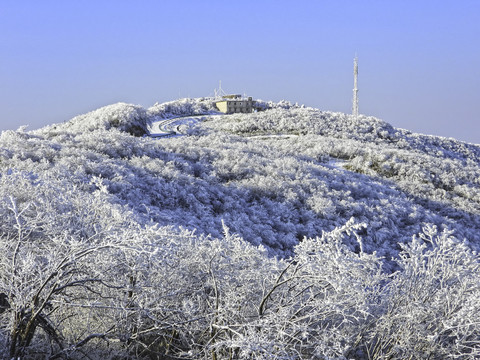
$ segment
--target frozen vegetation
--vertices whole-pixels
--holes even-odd
[[[480,146],[397,129],[376,118],[333,113],[286,103],[260,102],[265,111],[251,114],[219,115],[210,98],[180,100],[145,108],[129,104],[114,104],[77,117],[69,121],[28,132],[24,129],[1,132],[0,144],[0,358],[49,359],[329,359],[474,359],[480,357],[480,197]],[[147,136],[151,123],[165,118],[205,114],[204,121],[179,127],[184,136],[156,139]]]

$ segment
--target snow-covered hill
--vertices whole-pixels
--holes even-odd
[[[36,131],[4,131],[0,138],[0,207],[3,256],[0,271],[0,316],[17,315],[31,306],[46,314],[57,302],[63,316],[35,318],[37,346],[47,352],[41,341],[56,344],[51,355],[68,353],[66,343],[76,351],[88,326],[60,325],[76,311],[66,305],[74,298],[80,308],[96,309],[92,302],[112,299],[115,286],[124,289],[123,305],[114,304],[125,313],[112,315],[123,327],[101,327],[93,333],[112,339],[130,331],[131,340],[122,342],[142,353],[138,330],[159,335],[158,352],[164,354],[167,342],[175,343],[172,355],[195,358],[195,351],[225,351],[276,354],[268,358],[342,358],[369,358],[366,353],[383,344],[386,351],[394,351],[378,337],[386,328],[354,347],[352,340],[371,319],[389,315],[377,297],[388,299],[396,292],[384,285],[392,272],[398,270],[396,287],[410,268],[406,258],[422,257],[428,250],[431,258],[447,256],[446,247],[462,247],[449,253],[459,266],[472,257],[464,268],[476,275],[478,259],[470,251],[480,250],[480,146],[443,138],[411,133],[373,117],[361,116],[355,120],[350,116],[286,103],[260,102],[266,111],[250,114],[221,115],[216,111],[211,98],[177,100],[145,109],[131,104],[115,104]],[[344,281],[361,281],[356,289],[365,296],[362,303],[346,304],[341,313],[321,322],[300,323],[287,337],[271,339],[276,324],[289,318],[273,318],[283,311],[308,311],[317,295],[290,304],[284,303],[293,293],[276,291],[286,275],[296,267],[291,279],[306,271],[289,291],[307,291],[306,279],[320,271],[322,265],[326,271],[315,287],[339,274],[334,301],[338,306],[349,296],[356,296]],[[203,121],[177,126],[183,136],[155,139],[147,136],[152,123],[163,119],[204,114]],[[271,328],[260,333],[238,323],[252,315],[238,314],[239,318],[218,320],[218,306],[230,311],[236,306],[254,313]],[[10,357],[24,354],[30,343],[7,335],[15,326],[26,331],[12,317],[2,336]],[[121,252],[104,255],[77,272],[83,250],[93,254],[106,248]],[[103,300],[80,296],[76,287],[88,294],[91,289],[84,275],[98,286],[124,279],[98,292]],[[228,297],[229,286],[245,287],[245,303],[234,305]],[[342,329],[341,317],[349,321],[358,318],[355,326],[339,333],[325,325],[328,321]],[[128,306],[142,310],[135,315],[142,322],[129,327]],[[426,231],[427,247],[412,244],[412,237]],[[331,339],[315,348],[306,346],[318,336]],[[214,333],[208,341],[199,339],[204,325]],[[36,274],[43,279],[35,288],[24,282]],[[63,266],[72,258],[76,265],[61,277]],[[407,354],[410,345],[398,345],[398,359]],[[180,306],[180,316],[169,314],[168,306]],[[171,289],[161,294],[148,292],[159,286]],[[101,280],[92,274],[110,274],[111,278]],[[263,272],[263,285],[259,285],[256,271]],[[220,298],[219,281],[228,288]],[[63,331],[51,329],[45,323],[55,323]],[[168,331],[178,332],[178,339],[167,335]],[[164,304],[152,310],[153,300]],[[199,328],[185,328],[190,321]],[[67,332],[77,335],[66,341]],[[167,302],[168,292],[177,294]],[[2,310],[4,300],[11,311]],[[259,300],[255,309],[245,309]],[[224,325],[230,320],[239,327]],[[48,306],[39,298],[48,297]],[[271,309],[271,318],[262,316]],[[212,265],[218,255],[218,268]]]
[[[112,202],[128,207],[142,223],[146,221],[185,228],[216,237],[221,236],[223,223],[250,243],[267,247],[271,255],[290,256],[294,246],[305,237],[314,237],[344,224],[351,218],[369,225],[362,235],[366,252],[376,252],[387,259],[397,254],[399,243],[406,242],[427,223],[452,230],[457,238],[468,240],[475,249],[480,242],[480,147],[454,140],[415,134],[393,127],[378,119],[362,116],[357,120],[348,115],[282,104],[266,111],[252,114],[217,115],[186,130],[187,136],[157,140],[133,137],[129,133],[130,128],[142,129],[154,119],[172,116],[205,114],[214,112],[210,99],[183,100],[143,109],[125,104],[112,105],[75,118],[66,123],[27,134],[4,133],[3,137],[12,156],[1,163],[17,173],[33,172],[38,176],[46,176],[62,169],[66,180],[78,184],[86,192],[101,187]],[[50,165],[38,168],[38,162]],[[119,131],[112,131],[116,124]]]

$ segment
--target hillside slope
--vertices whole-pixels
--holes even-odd
[[[100,189],[107,194],[110,202],[128,207],[141,223],[149,221],[159,224],[185,228],[218,237],[222,235],[222,222],[253,245],[265,245],[272,255],[289,256],[294,246],[305,237],[313,237],[342,225],[352,218],[369,226],[362,234],[366,252],[376,252],[388,259],[397,253],[399,243],[408,241],[426,222],[450,229],[460,239],[467,239],[475,249],[480,242],[480,147],[449,139],[414,134],[393,127],[378,119],[361,116],[356,122],[348,115],[285,105],[257,113],[213,116],[189,130],[187,136],[156,140],[131,136],[127,123],[144,130],[151,119],[174,113],[178,115],[200,114],[213,109],[208,100],[201,99],[157,105],[146,111],[128,104],[112,105],[73,119],[69,122],[30,133],[5,132],[2,136],[2,170],[43,178],[62,179],[78,186],[79,191],[91,192]]]
[[[4,131],[0,137],[0,271],[0,317],[4,319],[0,334],[0,343],[5,345],[4,357],[21,357],[35,344],[34,351],[60,357],[75,353],[91,342],[99,349],[98,357],[129,353],[133,357],[173,354],[175,358],[199,358],[218,351],[219,356],[234,353],[243,358],[262,353],[263,358],[346,358],[367,359],[372,350],[396,358],[415,357],[427,348],[441,358],[453,351],[457,354],[480,354],[480,330],[465,323],[479,315],[475,300],[480,293],[478,251],[480,247],[480,146],[454,140],[417,134],[394,127],[376,118],[361,116],[356,120],[348,115],[283,103],[262,103],[266,111],[250,114],[216,114],[211,98],[179,100],[145,109],[131,104],[115,104],[36,131]],[[181,136],[154,139],[147,136],[150,123],[174,116],[204,115],[206,120],[182,129]],[[423,330],[415,326],[419,316],[436,326]],[[409,301],[402,289],[412,288]],[[462,301],[456,308],[451,301]]]

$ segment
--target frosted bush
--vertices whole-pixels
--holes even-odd
[[[471,300],[480,294],[480,257],[463,243],[455,239],[449,231],[438,232],[435,226],[427,225],[419,236],[414,236],[411,243],[403,245],[398,262],[400,270],[394,274],[392,280],[387,284],[385,296],[382,300],[384,311],[376,320],[365,339],[365,350],[371,359],[391,359],[422,358],[443,359],[447,358],[464,359],[473,359],[480,356],[480,306]]]
[[[219,113],[218,109],[215,105],[215,98],[204,98],[192,99],[187,98],[173,101],[160,104],[156,104],[148,109],[148,115],[157,120],[173,117],[196,115],[202,115],[214,113]]]
[[[150,120],[145,109],[137,105],[122,103],[118,103],[100,108],[86,114],[77,116],[65,123],[51,127],[51,130],[64,130],[77,133],[101,129],[107,130],[114,128],[124,131],[136,136],[141,136],[148,133],[148,128],[150,124]]]

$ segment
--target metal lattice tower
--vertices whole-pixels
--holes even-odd
[[[358,117],[358,88],[357,84],[358,78],[358,60],[357,56],[355,56],[354,61],[354,86],[353,93],[352,114],[355,119],[359,118]]]

